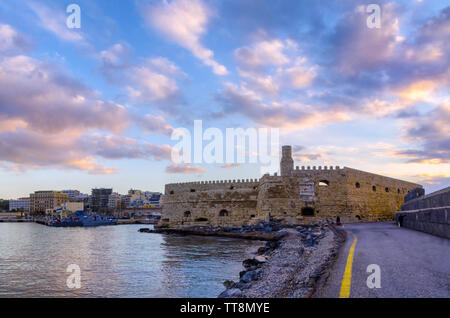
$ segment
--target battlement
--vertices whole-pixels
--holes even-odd
[[[194,185],[213,184],[231,184],[258,183],[260,179],[236,179],[234,180],[215,180],[191,182],[179,183],[167,184],[170,185]]]
[[[304,170],[344,170],[345,168],[346,167],[341,168],[340,166],[320,166],[301,166],[301,170],[299,166],[296,166],[295,169],[295,171]]]
[[[221,180],[201,181],[195,182],[179,183],[167,184],[165,188],[165,194],[177,194],[189,192],[196,192],[216,190],[252,189],[253,191],[259,184],[259,179],[235,179],[233,180]]]

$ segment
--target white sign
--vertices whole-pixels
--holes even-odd
[[[315,194],[314,191],[314,182],[311,180],[306,178],[301,181],[300,184],[300,200],[303,201],[308,202],[312,202]]]

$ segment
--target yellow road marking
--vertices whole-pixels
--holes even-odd
[[[339,298],[349,298],[350,296],[351,281],[352,271],[352,266],[354,254],[355,247],[357,242],[357,237],[353,233],[354,239],[354,240],[351,246],[348,256],[346,264],[345,270],[342,281]]]

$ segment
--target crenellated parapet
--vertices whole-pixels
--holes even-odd
[[[165,195],[171,195],[183,193],[190,193],[206,191],[221,190],[253,189],[256,189],[259,183],[259,179],[235,179],[231,180],[224,180],[202,181],[195,182],[179,183],[167,184],[165,187]]]

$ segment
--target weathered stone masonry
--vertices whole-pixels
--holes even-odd
[[[402,211],[397,213],[396,217],[397,221],[401,226],[450,239],[450,187],[446,188],[424,196],[424,191],[416,190],[418,191],[413,191],[407,196],[405,204],[402,207]]]
[[[259,180],[207,181],[166,185],[163,201],[162,217],[158,227],[180,228],[194,226],[241,226],[247,224],[255,224],[261,221],[278,220],[288,224],[313,223],[325,219],[335,219],[338,215],[345,222],[392,220],[403,203],[404,196],[413,189],[422,187],[420,185],[345,167],[294,167],[290,146],[284,146],[280,166],[281,175],[265,175]]]

